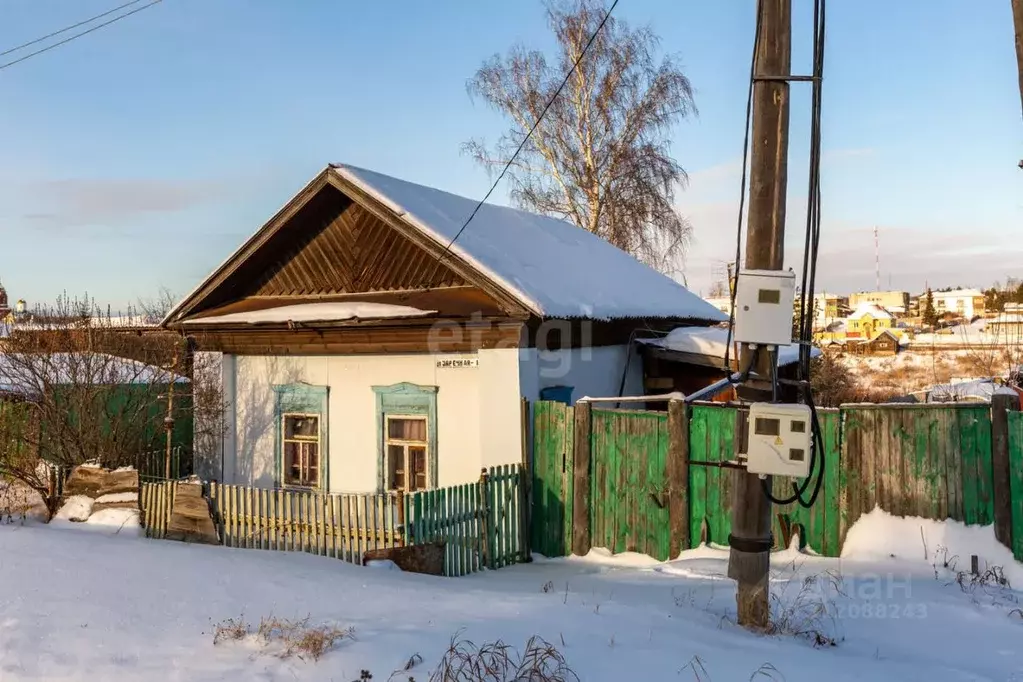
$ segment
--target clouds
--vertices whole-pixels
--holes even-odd
[[[953,215],[947,202],[939,201],[932,191],[922,196],[907,182],[893,186],[884,183],[882,195],[875,177],[884,160],[872,148],[828,149],[822,155],[823,171],[826,176],[821,250],[818,265],[818,287],[836,291],[858,291],[875,286],[874,219],[880,227],[881,285],[920,291],[927,282],[937,286],[957,284],[984,286],[1009,274],[1019,275],[1023,258],[1023,246],[1006,237],[1005,227],[1018,224],[1018,220],[976,195]],[[742,163],[738,159],[692,172],[690,189],[679,195],[679,208],[694,225],[694,242],[687,258],[686,273],[692,289],[706,291],[722,276],[722,264],[735,258],[735,237]],[[802,264],[806,201],[802,171],[790,165],[786,234],[786,265],[798,270]]]
[[[58,229],[93,226],[122,227],[151,215],[182,212],[202,205],[225,199],[232,194],[232,186],[224,179],[184,180],[170,179],[88,178],[72,178],[30,181],[22,187],[20,204],[26,207],[19,217],[27,225],[41,228]]]

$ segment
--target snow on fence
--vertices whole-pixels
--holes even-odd
[[[483,470],[479,480],[472,483],[413,493],[405,497],[406,539],[409,545],[440,541],[445,543],[444,576],[461,576],[487,568],[494,569],[528,560],[528,544],[525,540],[525,501],[523,471],[519,465],[505,465]]]

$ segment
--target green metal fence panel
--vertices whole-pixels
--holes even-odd
[[[732,406],[714,404],[702,405],[692,405],[689,432],[690,535],[692,548],[699,545],[706,529],[706,541],[722,545],[727,544],[731,526],[731,471],[719,467],[698,465],[694,462],[721,462],[735,459],[735,426],[737,409]]]
[[[533,551],[548,557],[560,557],[570,553],[572,530],[573,484],[574,409],[560,402],[541,401],[533,403],[534,424],[533,435],[534,440],[532,470],[531,546]]]
[[[593,504],[591,519],[592,545],[618,553],[627,551],[644,553],[663,560],[668,558],[669,550],[666,462],[668,446],[667,414],[662,412],[593,409],[592,414],[591,457],[591,497]]]

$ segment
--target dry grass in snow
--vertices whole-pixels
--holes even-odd
[[[261,646],[263,652],[281,659],[286,659],[296,656],[301,659],[316,661],[333,648],[342,640],[354,638],[354,628],[342,628],[332,625],[310,625],[310,616],[300,620],[289,620],[271,616],[261,618],[257,628],[253,628],[243,617],[227,619],[215,625],[213,636],[214,645],[245,640]]]
[[[459,680],[575,680],[617,682],[624,680],[787,681],[920,680],[950,682],[1009,679],[1023,671],[1023,617],[1012,584],[1000,584],[999,574],[1014,584],[1022,570],[995,547],[990,529],[959,528],[871,514],[847,536],[851,554],[839,561],[788,551],[775,554],[772,564],[772,634],[754,634],[735,626],[735,589],[726,576],[727,551],[702,547],[670,562],[598,552],[585,558],[536,562],[451,580],[362,567],[304,554],[221,548],[127,537],[115,530],[82,532],[84,524],[0,526],[0,677],[4,682],[113,680],[142,682],[236,680],[445,682]],[[940,563],[924,545],[949,547],[947,557],[982,555],[982,576],[956,579],[963,566]],[[247,621],[236,614],[283,614]]]

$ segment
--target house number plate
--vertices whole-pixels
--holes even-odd
[[[470,357],[468,358],[452,358],[438,359],[436,362],[436,368],[473,368],[478,367],[478,358],[474,357]]]

